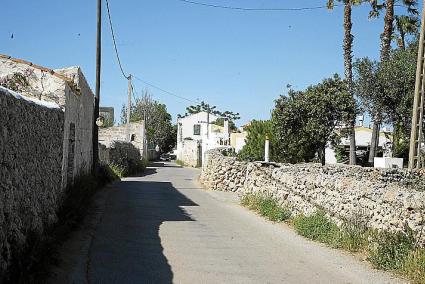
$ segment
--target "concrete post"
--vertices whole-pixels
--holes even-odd
[[[269,139],[268,135],[266,135],[265,146],[265,162],[269,162]]]

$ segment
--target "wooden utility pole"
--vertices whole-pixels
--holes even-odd
[[[424,162],[421,156],[421,150],[423,139],[424,101],[425,97],[424,92],[424,62],[425,58],[424,41],[425,10],[425,4],[423,7],[421,23],[420,35],[417,61],[416,80],[413,109],[412,126],[410,145],[409,162],[409,169],[416,169],[420,168],[424,166]]]
[[[99,116],[100,89],[101,67],[101,20],[102,4],[102,0],[98,0],[97,5],[97,29],[96,52],[96,80],[94,108],[93,131],[93,173],[96,174],[99,165],[98,142],[98,126],[96,122]]]
[[[131,104],[132,86],[132,81],[131,83],[132,78],[131,74],[129,74],[128,79],[128,97],[127,114],[127,135],[129,143],[131,140],[130,122],[131,112]]]

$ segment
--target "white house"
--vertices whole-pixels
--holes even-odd
[[[178,119],[177,144],[177,159],[182,161],[186,164],[194,167],[201,166],[205,151],[219,147],[230,147],[230,133],[228,123],[226,120],[223,128],[212,123],[221,117],[205,112],[200,112],[195,114],[194,114]]]
[[[372,129],[360,125],[355,127],[356,151],[358,156],[362,151],[364,152],[369,150],[372,136]],[[381,131],[379,134],[378,148],[383,149],[387,149],[392,143],[392,133],[388,131]],[[333,164],[337,163],[337,160],[335,156],[335,150],[331,147],[327,147],[325,152],[326,156],[326,163]],[[348,151],[350,143],[349,138],[343,138],[339,146],[345,147]]]

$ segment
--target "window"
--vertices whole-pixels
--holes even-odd
[[[194,127],[193,135],[201,135],[201,125],[199,124],[195,124]]]

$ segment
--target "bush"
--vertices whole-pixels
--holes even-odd
[[[136,161],[131,160],[125,165],[123,165],[112,163],[107,164],[113,173],[113,174],[121,178],[124,177],[135,174],[139,174],[144,172],[148,164],[148,162],[145,158],[141,158],[143,159]]]
[[[387,270],[394,270],[401,269],[406,259],[412,250],[414,249],[415,243],[414,237],[412,232],[409,228],[406,232],[393,233],[385,232],[372,232],[369,238],[369,261],[377,268]]]
[[[291,217],[291,212],[290,210],[279,205],[278,201],[274,198],[270,196],[266,195],[256,194],[245,194],[241,199],[241,204],[252,210],[257,212],[271,221],[276,222],[281,222],[286,220]]]

